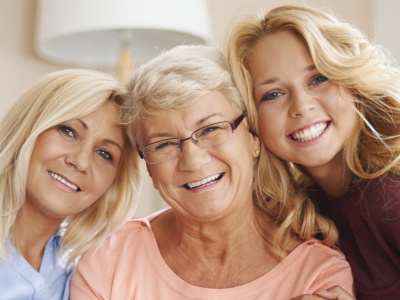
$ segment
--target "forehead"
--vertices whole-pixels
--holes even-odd
[[[231,121],[232,118],[236,117],[237,113],[232,101],[228,100],[222,93],[216,91],[212,91],[192,101],[190,105],[184,108],[174,110],[172,109],[161,109],[143,119],[139,127],[140,136],[145,140],[149,139],[154,135],[169,137],[175,137],[182,134],[186,134],[202,126],[205,126],[211,123],[228,120]]]
[[[120,108],[115,103],[108,101],[102,106],[91,114],[82,117],[77,120],[71,120],[71,122],[79,122],[84,129],[93,136],[97,136],[109,139],[114,141],[120,144],[123,144],[125,132],[120,124]]]
[[[270,67],[275,67],[283,59],[289,66],[298,62],[299,58],[306,60],[311,61],[311,58],[307,44],[302,38],[293,32],[288,30],[284,30],[269,34],[260,39],[249,56],[248,60],[251,70],[256,68],[261,65],[270,65]]]

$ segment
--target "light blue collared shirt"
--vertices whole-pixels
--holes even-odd
[[[66,271],[57,254],[57,252],[61,237],[61,233],[59,231],[52,236],[46,245],[43,258],[39,272],[34,269],[13,247],[11,250],[11,263],[8,264],[0,263],[0,300],[53,300],[68,299],[69,289],[67,282],[69,282],[70,272]]]

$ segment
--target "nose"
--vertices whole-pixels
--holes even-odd
[[[76,169],[77,171],[86,173],[88,170],[90,166],[92,157],[92,151],[90,147],[84,146],[79,147],[76,145],[74,146],[77,146],[73,149],[66,155],[65,160],[66,164],[71,167]]]
[[[210,161],[211,157],[207,148],[203,148],[199,147],[193,139],[189,138],[187,139],[181,140],[181,152],[179,158],[178,166],[180,170],[185,171],[195,171],[201,169],[203,165],[207,164]],[[184,141],[188,141],[184,144],[183,143]]]
[[[292,90],[290,102],[289,113],[291,117],[302,117],[306,116],[309,112],[315,109],[315,101],[310,93],[301,89],[297,89],[293,91]]]

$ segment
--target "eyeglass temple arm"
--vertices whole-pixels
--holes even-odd
[[[136,145],[137,150],[139,155],[141,159],[144,159],[144,155],[142,151],[139,149],[139,145]]]
[[[234,130],[235,130],[243,120],[245,117],[246,116],[244,112],[242,115],[241,115],[235,120],[231,123],[230,123],[233,131]]]

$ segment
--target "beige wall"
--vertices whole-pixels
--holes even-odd
[[[49,72],[59,70],[67,67],[46,62],[37,57],[33,50],[33,37],[35,18],[35,0],[0,0],[0,90],[3,95],[0,100],[0,120],[5,116],[10,108],[27,89],[40,77]],[[321,5],[328,7],[346,20],[358,26],[371,36],[374,24],[371,18],[371,0],[312,0],[306,1],[262,0],[209,0],[211,23],[214,37],[213,37],[212,45],[219,47],[230,20],[244,12],[253,12],[260,9],[267,9],[281,4],[294,3],[300,4]],[[142,191],[137,216],[143,216],[163,206],[143,167],[143,179]],[[114,70],[101,70],[106,72],[114,74]]]
[[[371,5],[370,0],[285,0],[208,0],[209,4],[211,17],[212,27],[214,31],[214,45],[220,46],[230,20],[244,13],[252,13],[256,11],[265,10],[281,5],[290,4],[302,4],[320,7],[331,10],[347,21],[354,24],[368,34],[370,34],[372,28],[373,28],[371,20]]]

